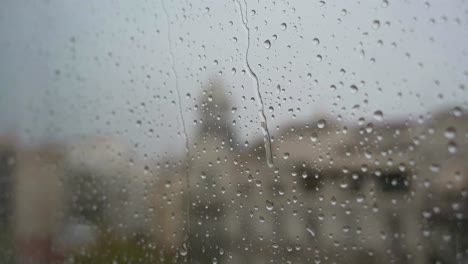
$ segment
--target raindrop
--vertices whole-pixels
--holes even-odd
[[[362,203],[364,200],[364,196],[362,194],[358,194],[357,199],[356,197],[356,201],[359,203]]]
[[[452,112],[454,116],[459,117],[462,115],[462,109],[460,107],[456,107],[452,110],[454,111]]]
[[[448,139],[454,139],[456,135],[456,131],[455,128],[451,127],[450,127],[446,128],[446,129],[444,133],[444,136]]]
[[[272,201],[268,200],[266,200],[266,206],[267,210],[271,211],[274,207],[274,205]]]
[[[312,41],[312,44],[315,45],[315,46],[320,44],[320,40],[318,38],[314,38]]]
[[[309,225],[308,227],[307,225],[306,230],[312,237],[315,237],[315,233],[311,227]]]
[[[374,20],[372,23],[373,30],[374,29],[376,30],[380,28],[380,21],[378,20]]]
[[[381,121],[383,120],[383,112],[379,110],[375,111],[373,115],[376,120]]]
[[[287,29],[287,24],[286,23],[282,23],[280,26],[281,30],[283,30],[283,31]]]
[[[454,154],[457,152],[457,146],[455,142],[450,142],[448,145],[448,149],[449,153]]]
[[[287,152],[286,151],[283,155],[283,157],[285,160],[289,158],[290,154]]]
[[[326,124],[326,121],[324,119],[320,119],[317,124],[317,127],[320,128],[324,128]]]
[[[431,164],[429,168],[430,168],[431,172],[437,173],[440,172],[440,166],[437,164]]]
[[[179,252],[181,256],[186,256],[188,253],[187,247],[185,243],[186,242],[182,243],[181,248],[180,246]]]
[[[310,140],[313,142],[316,142],[318,138],[317,134],[316,133],[312,133],[311,138],[310,136]]]
[[[358,88],[357,86],[353,84],[353,85],[350,86],[351,92],[353,93],[357,93],[359,89]]]
[[[263,45],[265,49],[269,49],[271,46],[271,42],[269,40],[265,40]]]

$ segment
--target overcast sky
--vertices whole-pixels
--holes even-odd
[[[0,133],[15,132],[24,143],[98,135],[115,135],[133,144],[138,143],[142,152],[154,154],[182,149],[184,142],[180,136],[179,109],[180,104],[189,136],[194,130],[197,113],[194,109],[200,95],[214,77],[224,81],[227,96],[236,110],[232,115],[237,122],[233,127],[243,140],[262,138],[255,99],[255,83],[249,74],[245,74],[248,40],[237,1],[166,1],[166,14],[160,1],[26,1],[4,0],[0,9]],[[272,134],[281,126],[293,121],[310,120],[320,112],[330,113],[327,118],[335,121],[340,114],[346,122],[354,122],[361,117],[374,121],[373,113],[379,110],[384,113],[384,122],[393,118],[426,115],[435,109],[447,105],[467,107],[468,91],[460,87],[468,86],[468,4],[464,1],[389,1],[388,5],[383,1],[304,1],[248,2],[247,14],[250,37],[249,64],[259,80],[264,107]],[[171,58],[172,52],[181,100],[177,96]]]

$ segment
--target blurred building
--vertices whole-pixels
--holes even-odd
[[[54,240],[55,236],[60,230],[63,219],[63,184],[62,180],[65,172],[64,163],[65,156],[63,149],[57,145],[43,145],[39,146],[31,146],[27,148],[22,148],[18,147],[16,151],[14,189],[14,218],[15,240],[18,256],[17,263],[48,263],[52,260],[60,258],[60,254],[54,247]]]
[[[70,146],[68,150],[67,161],[67,181],[68,197],[66,197],[69,207],[68,214],[77,221],[100,225],[104,225],[117,234],[127,234],[133,232],[146,232],[148,221],[148,209],[153,205],[147,190],[152,179],[148,167],[143,164],[136,153],[132,151],[130,147],[111,137],[99,137],[84,140]]]
[[[64,145],[54,144],[46,144],[34,146],[12,146],[13,154],[9,154],[5,160],[13,160],[2,164],[3,178],[11,177],[13,179],[14,225],[18,263],[47,263],[67,260],[65,258],[92,246],[98,235],[105,234],[112,237],[130,237],[140,235],[146,235],[154,214],[149,208],[153,207],[153,193],[149,193],[151,175],[147,172],[135,153],[119,141],[109,137],[102,137],[82,140],[75,144]],[[12,169],[5,166],[12,162]],[[6,173],[7,168],[15,173]],[[10,148],[3,148],[5,154]],[[4,210],[10,208],[5,205]]]
[[[93,137],[63,145],[51,144],[20,146],[4,139],[0,148],[0,220],[5,229],[13,230],[18,263],[45,263],[67,261],[66,257],[87,251],[101,234],[125,239],[144,236],[145,250],[159,250],[160,262],[167,262],[176,253],[176,262],[186,260],[190,263],[412,263],[463,263],[468,261],[468,167],[467,163],[468,117],[460,108],[443,109],[428,116],[402,120],[386,120],[379,117],[369,120],[362,118],[356,123],[347,123],[322,113],[308,121],[286,124],[272,134],[273,168],[266,166],[264,141],[240,142],[232,122],[230,101],[218,81],[205,88],[196,108],[201,112],[194,135],[189,137],[189,151],[180,157],[164,157],[158,161],[140,157],[128,145],[113,137]]]
[[[14,253],[13,232],[12,227],[14,222],[12,217],[14,201],[14,195],[13,191],[16,157],[16,153],[15,149],[16,141],[10,136],[0,137],[0,230],[1,234],[0,241],[0,263],[8,263],[13,261]]]
[[[289,124],[273,135],[272,142],[275,163],[273,168],[266,167],[264,142],[244,144],[238,141],[232,129],[229,101],[217,83],[206,89],[198,105],[202,114],[198,124],[198,130],[190,143],[190,151],[186,157],[167,162],[169,169],[161,174],[171,185],[165,187],[171,203],[179,205],[176,219],[185,218],[185,222],[171,222],[167,228],[178,231],[172,243],[185,252],[185,246],[189,247],[188,257],[195,263],[217,262],[222,263],[264,263],[268,262],[299,263],[320,262],[345,263],[460,263],[468,260],[467,181],[468,166],[465,161],[467,157],[468,117],[457,108],[441,110],[424,119],[387,121],[380,118],[370,120],[360,119],[358,123],[333,122],[324,114],[305,123]],[[185,188],[188,178],[190,188]],[[190,212],[189,216],[181,212]]]

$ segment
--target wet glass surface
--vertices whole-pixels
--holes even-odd
[[[46,0],[29,2],[5,0],[0,7],[0,263],[388,263],[468,263],[468,33],[468,4],[464,1],[241,1],[100,1],[94,2]]]

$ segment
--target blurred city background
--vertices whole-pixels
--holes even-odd
[[[188,261],[192,263],[264,263],[274,261],[297,263],[320,262],[387,263],[465,263],[468,258],[468,199],[467,158],[468,116],[458,107],[438,109],[429,120],[397,121],[381,124],[362,119],[355,127],[327,120],[326,113],[307,122],[291,122],[272,135],[274,162],[272,169],[266,164],[264,141],[240,142],[231,128],[231,108],[222,87],[215,84],[200,97],[198,104],[201,110],[199,129],[193,134],[186,155],[157,159],[139,156],[127,143],[110,136],[92,137],[65,144],[55,143],[21,146],[12,135],[2,137],[1,162],[1,182],[2,258],[35,263],[170,263]]]

